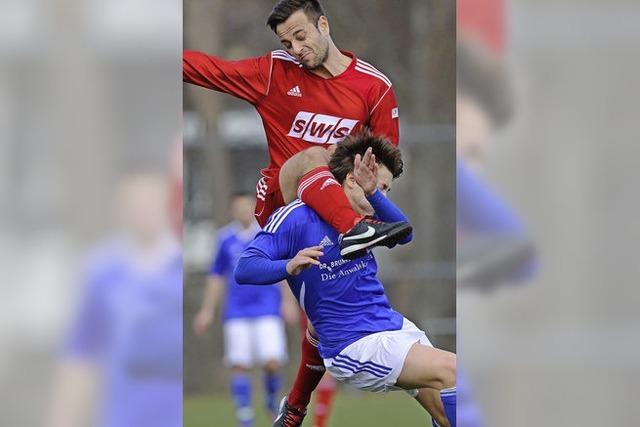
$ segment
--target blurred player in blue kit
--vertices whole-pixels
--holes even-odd
[[[254,425],[254,412],[251,401],[252,389],[250,370],[256,363],[264,369],[265,406],[274,417],[277,411],[278,393],[282,384],[280,368],[287,358],[286,340],[281,309],[296,314],[297,308],[289,290],[284,285],[270,286],[239,286],[234,279],[233,272],[239,257],[260,230],[254,218],[254,195],[247,193],[238,193],[231,198],[231,213],[234,221],[219,231],[216,253],[208,273],[205,293],[201,307],[193,322],[193,327],[196,334],[203,335],[212,324],[216,316],[216,310],[226,287],[223,321],[225,362],[232,370],[230,389],[236,408],[236,414],[239,427],[250,427]]]
[[[160,427],[179,427],[182,421],[182,252],[175,232],[171,230],[168,207],[168,186],[164,177],[153,172],[137,172],[126,177],[120,185],[116,201],[119,230],[111,239],[97,248],[88,259],[83,278],[82,300],[64,344],[49,423],[50,427],[71,427],[87,425],[87,417],[92,419],[91,425],[106,427],[139,426]],[[95,407],[98,412],[92,415],[88,409]]]
[[[380,392],[407,390],[431,414],[434,425],[455,427],[455,354],[434,348],[423,331],[390,306],[382,284],[376,276],[377,266],[375,258],[370,251],[362,258],[349,261],[340,256],[337,233],[303,202],[298,200],[275,211],[264,228],[241,256],[235,274],[237,282],[267,284],[286,279],[293,293],[310,322],[309,340],[317,345],[321,358],[317,369],[326,368],[338,381],[367,391]],[[341,185],[355,211],[362,215],[373,216],[383,221],[406,221],[406,216],[385,196],[391,189],[393,179],[401,174],[403,166],[400,151],[383,138],[366,133],[349,137],[337,147],[331,158],[329,166],[337,181],[334,185]],[[275,426],[300,426],[305,415],[291,410],[284,398]],[[399,243],[408,243],[413,237],[408,233]]]

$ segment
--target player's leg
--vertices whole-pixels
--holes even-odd
[[[427,388],[421,388],[414,397],[420,404],[431,416],[434,422],[433,425],[440,427],[455,427],[455,425],[450,423],[442,401],[440,391],[435,389]]]
[[[273,419],[276,415],[278,410],[278,395],[282,386],[282,380],[281,367],[287,360],[286,340],[284,326],[282,319],[278,316],[264,316],[257,318],[254,322],[255,327],[252,332],[258,358],[264,369],[264,377],[265,405]]]
[[[272,420],[277,415],[278,407],[278,394],[282,386],[282,375],[280,371],[280,363],[275,360],[271,360],[264,364],[264,378],[265,400],[265,404]]]
[[[312,147],[296,154],[286,161],[280,170],[279,179],[280,187],[285,204],[289,203],[298,198],[310,206],[327,222],[340,233],[347,233],[362,217],[355,212],[340,185],[328,168],[329,161],[332,150],[321,147]]]
[[[239,426],[244,427],[252,427],[254,420],[254,413],[251,400],[252,392],[250,369],[252,364],[251,355],[251,338],[249,321],[246,319],[231,319],[224,323],[225,351],[225,363],[231,367],[232,371],[230,383],[230,389],[236,410],[236,416]]]
[[[420,343],[415,343],[411,347],[404,362],[402,370],[396,384],[399,387],[406,389],[418,389],[427,387],[439,390],[455,387],[456,369],[456,357],[454,353],[449,352],[431,347]]]
[[[364,218],[355,212],[341,186],[330,171],[328,165],[332,150],[321,147],[313,147],[296,154],[288,159],[282,167],[279,173],[279,185],[283,200],[287,203],[299,198],[313,209],[324,220],[343,236],[340,242],[341,254],[345,259],[353,259],[364,255],[367,248],[378,246],[392,246],[407,235],[412,230],[407,223],[398,223],[388,224]],[[369,233],[371,229],[375,230],[373,234]]]
[[[456,358],[455,354],[419,343],[415,343],[409,350],[396,385],[405,389],[415,388],[420,390],[416,398],[430,414],[440,427],[448,426],[455,427],[455,390]]]
[[[327,427],[333,403],[333,399],[337,389],[337,382],[330,374],[325,373],[317,388],[314,403],[314,418],[313,427]]]
[[[301,357],[297,373],[291,390],[281,403],[280,411],[273,425],[275,427],[297,427],[301,425],[313,392],[320,382],[325,372],[324,363],[318,352],[314,329],[309,322],[302,339],[301,350]],[[303,322],[307,323],[306,318]]]

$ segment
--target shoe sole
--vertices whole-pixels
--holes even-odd
[[[407,223],[400,225],[396,228],[391,230],[391,232],[372,241],[360,244],[350,246],[340,253],[343,258],[347,260],[351,260],[359,258],[365,255],[367,250],[372,247],[381,246],[392,247],[405,238],[412,232],[412,226]]]

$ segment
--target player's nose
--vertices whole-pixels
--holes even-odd
[[[295,41],[292,45],[292,49],[294,54],[299,57],[302,53],[304,47],[302,43],[295,43]]]

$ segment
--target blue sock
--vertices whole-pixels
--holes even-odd
[[[456,427],[456,389],[454,386],[453,388],[445,389],[441,391],[441,398],[447,418],[451,427]]]
[[[254,419],[253,409],[251,405],[251,377],[247,374],[233,374],[231,380],[230,386],[236,409],[236,416],[240,427],[253,427],[253,417]]]
[[[282,377],[280,373],[270,374],[265,372],[264,383],[266,395],[266,405],[268,409],[271,413],[277,413],[279,404],[279,397],[278,393],[281,388],[282,384]]]

